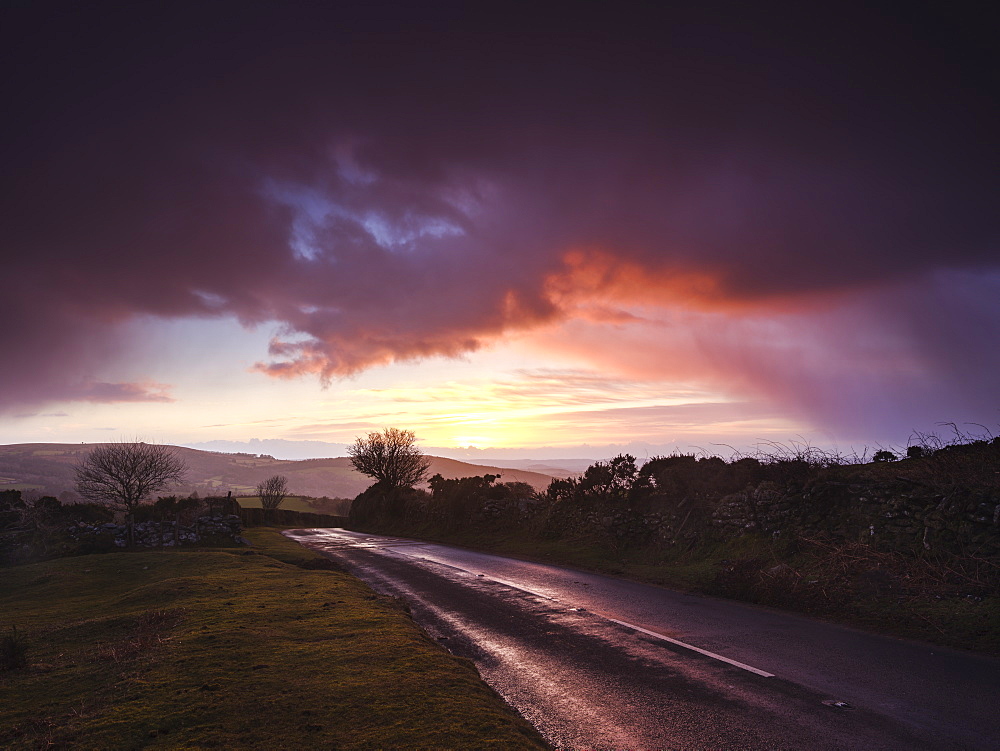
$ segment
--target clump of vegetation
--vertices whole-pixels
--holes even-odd
[[[0,638],[0,671],[10,671],[27,667],[27,648],[23,637],[18,633],[16,626],[12,626],[10,633]]]
[[[515,526],[528,518],[530,509],[535,505],[537,495],[529,484],[522,482],[512,482],[498,483],[499,476],[490,474],[477,477],[446,479],[437,473],[429,481],[431,492],[419,499],[424,515],[445,525],[456,527],[472,522],[508,527]]]

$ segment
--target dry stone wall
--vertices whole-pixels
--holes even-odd
[[[1000,498],[996,493],[981,489],[957,489],[947,494],[932,492],[904,482],[890,483],[823,483],[804,490],[783,492],[775,488],[755,488],[722,498],[713,515],[714,523],[730,534],[753,532],[773,536],[804,535],[851,541],[866,541],[882,549],[911,552],[934,551],[987,556],[1000,555]]]
[[[185,525],[168,521],[146,521],[135,524],[133,530],[135,546],[146,548],[170,547],[201,544],[208,540],[215,542],[221,538],[231,540],[237,544],[250,544],[242,536],[242,522],[238,515],[200,516],[191,524]],[[120,549],[128,546],[128,525],[115,523],[91,524],[79,522],[66,530],[70,538],[80,542],[93,542],[108,541]]]

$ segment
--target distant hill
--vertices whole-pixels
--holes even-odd
[[[564,478],[580,475],[595,462],[596,458],[524,458],[525,449],[483,449],[424,446],[424,450],[430,455],[454,459],[477,466],[519,469]],[[216,440],[183,444],[189,448],[211,452],[232,453],[267,454],[279,459],[296,460],[344,456],[351,444],[308,440],[266,439],[253,438],[247,441]],[[605,452],[597,448],[597,455],[607,458],[623,451],[614,451],[609,446]],[[540,449],[545,454],[550,454],[553,449]],[[633,452],[638,456],[644,455],[642,451]]]
[[[309,440],[265,439],[252,438],[248,441],[213,440],[183,444],[190,448],[211,452],[224,453],[250,453],[255,455],[266,454],[280,459],[293,460],[344,456],[351,444]]]
[[[260,481],[276,474],[287,476],[290,491],[296,495],[353,498],[372,484],[372,480],[354,470],[348,457],[292,461],[245,453],[220,453],[180,447],[172,447],[188,466],[185,482],[168,492],[185,495],[195,491],[201,495],[252,494]],[[98,444],[0,444],[0,489],[11,488],[32,489],[71,501],[75,494],[74,467]],[[535,471],[477,465],[440,457],[431,457],[430,475],[438,473],[448,479],[489,474],[499,475],[502,482],[518,481],[528,483],[537,490],[544,490],[554,476]]]
[[[491,466],[535,472],[563,479],[581,476],[596,460],[579,458],[543,460],[523,459],[484,458],[483,462],[488,462]]]

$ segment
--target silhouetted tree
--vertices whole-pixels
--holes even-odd
[[[262,509],[277,509],[288,494],[287,478],[279,475],[275,475],[257,484],[257,493],[260,497]]]
[[[132,543],[134,515],[135,510],[140,503],[154,493],[180,480],[186,471],[186,466],[170,447],[137,442],[117,442],[98,446],[75,468],[77,490],[82,497],[92,501],[111,504],[125,510],[129,529],[129,542]]]
[[[356,470],[375,479],[377,483],[388,490],[413,487],[426,477],[430,461],[417,447],[414,432],[395,428],[385,428],[384,430],[372,432],[365,437],[359,437],[348,450],[352,464]]]
[[[882,449],[883,450],[876,451],[872,457],[872,462],[891,462],[896,461],[897,457],[893,452]]]

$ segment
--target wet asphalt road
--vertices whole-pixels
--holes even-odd
[[[439,545],[332,529],[286,531],[286,535],[341,562],[378,591],[405,599],[419,625],[454,653],[472,659],[486,681],[559,749],[1000,749],[1000,661],[936,647],[877,636],[800,617],[573,570]]]

